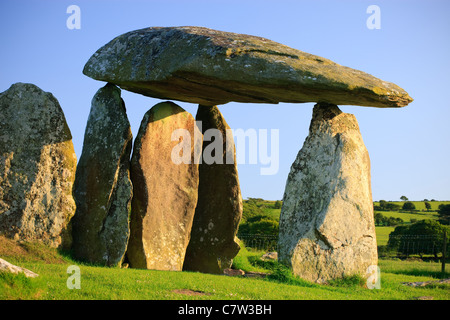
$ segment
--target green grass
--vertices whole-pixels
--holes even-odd
[[[271,218],[275,220],[279,220],[280,216],[281,209],[268,208],[266,207],[267,208],[263,208],[264,213]]]
[[[62,300],[131,299],[135,300],[148,299],[156,300],[167,299],[275,300],[294,299],[316,300],[371,299],[414,299],[420,296],[431,296],[436,300],[450,300],[450,289],[447,284],[430,288],[413,288],[402,285],[403,282],[425,281],[450,276],[449,272],[443,275],[439,272],[440,264],[431,262],[380,260],[379,264],[381,271],[381,289],[368,290],[360,277],[353,277],[332,281],[327,285],[308,282],[295,276],[285,267],[275,262],[263,262],[259,258],[264,252],[250,251],[243,249],[235,259],[234,266],[243,270],[265,272],[270,275],[264,279],[257,279],[206,274],[191,272],[179,272],[110,268],[81,264],[65,256],[60,256],[50,264],[40,259],[34,259],[29,256],[8,256],[7,260],[40,274],[37,278],[26,278],[22,275],[15,275],[0,273],[0,299],[29,299]],[[67,267],[73,264],[78,265],[81,271],[81,289],[68,289],[66,283],[68,278]],[[50,249],[42,247],[41,254],[55,258],[55,252]],[[186,290],[198,293],[194,295],[185,294]]]
[[[248,250],[244,247],[233,261],[233,267],[247,272],[252,271],[268,273],[267,278],[261,279],[205,274],[190,272],[177,272],[131,269],[109,268],[79,263],[68,256],[40,245],[23,243],[19,245],[10,240],[0,237],[0,256],[10,262],[38,273],[39,277],[33,279],[27,278],[23,275],[13,275],[0,272],[0,300],[10,299],[85,300],[131,299],[136,300],[186,299],[291,300],[301,299],[310,300],[331,300],[340,299],[363,300],[370,299],[379,300],[414,299],[420,296],[431,296],[436,300],[450,300],[450,292],[448,284],[424,288],[414,288],[402,285],[402,282],[417,282],[450,277],[449,273],[444,274],[440,273],[441,263],[433,262],[390,260],[378,260],[381,271],[381,289],[368,290],[365,286],[365,281],[359,275],[331,281],[327,285],[308,282],[293,275],[289,269],[275,262],[264,262],[259,259],[264,252]],[[437,212],[390,212],[382,211],[382,215],[402,218],[407,224],[412,219],[437,219]],[[69,276],[66,269],[71,265],[78,265],[81,270],[81,289],[68,289],[66,283]],[[377,243],[380,247],[387,244],[389,234],[395,227],[376,227]],[[272,208],[275,201],[265,201],[261,209],[266,215],[278,221],[281,210]],[[429,202],[435,211],[439,205],[450,201]],[[425,209],[423,202],[414,201],[417,209]],[[197,293],[192,296],[189,292]]]
[[[380,213],[387,217],[401,218],[404,222],[408,223],[413,219],[419,220],[432,219],[436,220],[438,217],[438,213],[436,212],[414,212],[412,213],[408,212],[386,211],[376,211],[374,212]]]
[[[377,226],[375,227],[376,233],[377,245],[380,246],[387,245],[389,239],[389,235],[393,230],[394,232],[395,227],[383,226]]]
[[[233,261],[233,267],[236,269],[240,269],[245,271],[266,272],[270,272],[269,269],[263,267],[263,265],[255,265],[254,261],[260,258],[264,252],[262,251],[254,250],[243,247]]]

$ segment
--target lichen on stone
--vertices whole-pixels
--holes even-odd
[[[314,108],[309,135],[292,166],[289,174],[283,199],[283,205],[280,217],[279,260],[292,268],[294,273],[308,280],[322,282],[327,280],[352,274],[365,275],[366,268],[377,263],[377,252],[370,181],[370,162],[367,151],[362,140],[355,117],[341,112],[336,106],[325,104],[318,104]]]
[[[53,247],[70,248],[71,236],[69,222],[75,211],[75,205],[72,195],[72,186],[75,178],[76,160],[71,134],[62,110],[56,98],[50,93],[45,92],[33,84],[15,83],[8,90],[0,94],[0,112],[2,116],[0,124],[0,233],[14,239],[29,241],[39,241]]]

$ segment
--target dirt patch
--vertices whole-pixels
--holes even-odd
[[[27,254],[27,252],[20,244],[13,240],[12,240],[0,235],[0,257],[21,256],[23,256]]]
[[[413,299],[418,300],[434,300],[434,297],[430,296],[419,296],[421,297],[416,297]]]
[[[176,289],[171,292],[173,292],[178,294],[182,294],[190,296],[201,296],[206,295],[208,296],[212,294],[201,291],[186,289]]]
[[[224,274],[228,276],[240,276],[250,278],[265,278],[270,274],[266,273],[258,272],[253,272],[249,271],[245,272],[243,270],[239,269],[233,269],[229,268],[224,270]]]
[[[39,261],[51,264],[59,264],[66,263],[63,257],[59,254],[57,249],[49,247],[43,244],[39,243],[20,242],[5,237],[0,235],[0,257],[6,260],[12,259],[14,261],[18,261],[23,262],[28,261],[37,262]]]

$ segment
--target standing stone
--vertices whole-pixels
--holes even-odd
[[[70,248],[71,242],[71,233],[68,227],[70,220],[75,212],[75,205],[72,195],[72,190],[76,167],[76,157],[72,141],[72,136],[59,103],[53,95],[44,91],[32,84],[16,83],[0,95],[0,234],[19,240],[32,241],[40,241],[52,247]]]
[[[124,103],[121,97],[121,90],[112,84],[108,84],[97,91],[93,99],[85,133],[82,153],[77,168],[74,189],[74,195],[77,207],[73,222],[73,253],[77,259],[109,266],[119,265],[122,261],[125,253],[129,235],[129,215],[132,193],[132,187],[129,172],[132,135]]]
[[[130,227],[131,232],[127,255],[131,267],[161,270],[181,271],[190,235],[198,194],[198,154],[201,149],[201,133],[196,129],[194,117],[177,105],[171,102],[163,102],[152,107],[144,116],[134,145],[131,163],[131,176],[134,187]]]
[[[295,274],[307,280],[321,282],[331,279],[356,274],[365,275],[368,266],[377,264],[377,252],[370,178],[370,162],[368,153],[364,145],[356,118],[350,114],[342,113],[336,105],[317,104],[314,108],[309,134],[292,167],[287,181],[280,218],[279,251],[279,261],[293,268]]]
[[[197,112],[196,121],[201,121],[202,132],[208,141],[203,140],[203,161],[199,166],[199,182],[198,201],[195,213],[190,242],[186,254],[184,269],[187,270],[222,274],[223,270],[231,267],[232,261],[239,251],[240,247],[235,241],[236,236],[243,209],[236,162],[234,141],[229,127],[218,108],[200,105]],[[215,129],[213,133],[214,139],[204,133],[210,129]],[[208,157],[214,157],[209,161]],[[217,139],[221,137],[222,141]]]

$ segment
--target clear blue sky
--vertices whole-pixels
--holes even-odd
[[[370,155],[373,199],[398,200],[402,194],[413,200],[433,199],[450,200],[450,100],[447,96],[450,90],[450,1],[281,1],[233,1],[122,1],[41,1],[1,0],[0,6],[1,49],[0,54],[0,93],[16,82],[34,83],[45,91],[52,92],[61,104],[72,133],[77,158],[81,155],[84,131],[93,94],[105,84],[82,75],[83,65],[95,51],[116,36],[135,29],[154,26],[176,26],[191,25],[261,36],[369,73],[384,80],[393,82],[406,90],[416,100],[403,109],[384,109],[341,106],[344,112],[353,113],[358,119],[363,138]],[[275,105],[230,103],[220,107],[230,127],[245,129],[280,129],[280,161],[278,174],[268,176],[259,175],[261,164],[238,166],[243,197],[260,197],[273,200],[282,198],[288,172],[307,135],[313,104],[283,104]],[[122,96],[125,101],[130,122],[135,137],[144,112],[160,101],[122,90]],[[66,27],[67,7],[74,4],[81,8],[81,30],[70,30]],[[381,8],[381,30],[370,30],[366,27],[367,7],[374,4]],[[197,106],[193,104],[178,103],[195,116]]]

